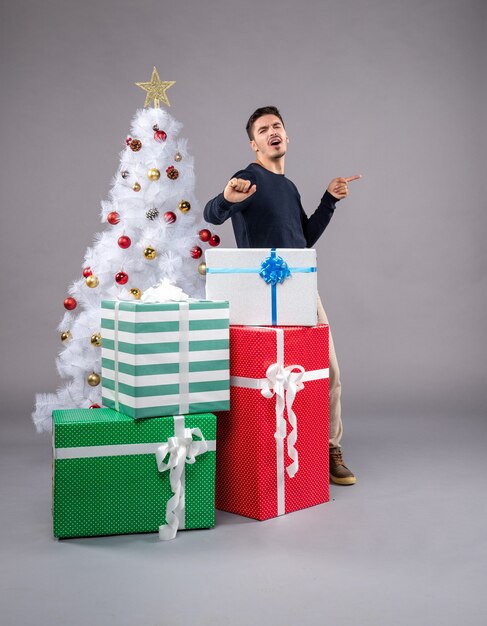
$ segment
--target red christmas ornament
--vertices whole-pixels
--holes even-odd
[[[171,180],[175,180],[177,179],[179,175],[179,171],[172,165],[167,168],[166,167],[166,171],[167,177],[171,179]]]
[[[128,146],[129,146],[132,140],[132,137],[128,136],[127,136],[125,140],[125,144]]]
[[[192,258],[197,259],[199,259],[202,255],[202,249],[198,246],[194,246],[191,250],[191,254]]]
[[[119,223],[120,219],[119,220],[120,217],[118,213],[114,211],[112,212],[110,212],[107,216],[107,222],[108,222],[113,225],[115,225]]]
[[[167,137],[167,134],[162,130],[156,130],[154,134],[154,139],[159,142],[163,142],[166,141]]]
[[[211,235],[211,232],[207,229],[203,229],[199,231],[199,237],[201,241],[206,242],[210,239]]]
[[[83,277],[85,277],[86,278],[92,275],[92,269],[91,271],[90,267],[85,267],[87,268],[83,268],[83,273],[82,271]]]
[[[118,284],[123,285],[127,283],[128,281],[128,274],[122,271],[119,271],[115,276],[115,280]]]
[[[164,213],[164,220],[169,224],[171,224],[175,222],[176,220],[176,216],[174,212],[169,211]]]
[[[89,409],[98,409],[102,407],[98,404],[97,403],[90,405]]]
[[[215,234],[216,235],[212,235],[208,241],[209,245],[215,247],[219,245],[220,243],[220,238],[219,236]]]
[[[70,297],[69,297],[64,300],[64,307],[68,310],[73,310],[75,309],[77,305],[77,302],[74,298]]]
[[[127,249],[131,244],[131,240],[128,236],[122,235],[118,240],[118,245],[123,249]]]

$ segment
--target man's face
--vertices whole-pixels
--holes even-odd
[[[283,157],[287,150],[288,138],[284,127],[279,117],[271,114],[267,114],[257,119],[254,123],[252,129],[253,138],[251,141],[251,148],[255,151],[257,156],[273,159],[277,159]]]

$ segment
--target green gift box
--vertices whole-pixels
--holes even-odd
[[[104,300],[101,305],[102,365],[102,401],[104,405],[136,418],[229,410],[229,303],[225,301],[192,300],[179,302],[171,301],[154,303]]]
[[[150,532],[159,532],[160,539],[173,539],[178,529],[210,528],[214,526],[214,503],[216,418],[213,414],[181,415],[134,421],[131,417],[108,408],[57,410],[53,412],[53,535],[58,538]]]

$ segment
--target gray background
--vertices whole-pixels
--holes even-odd
[[[19,0],[2,4],[0,25],[1,103],[1,379],[2,404],[1,469],[3,546],[2,603],[9,624],[51,623],[152,624],[207,623],[320,623],[333,618],[340,624],[458,623],[481,624],[486,605],[479,583],[485,554],[483,490],[486,394],[485,388],[486,218],[484,191],[486,83],[485,79],[487,4],[481,0],[224,1],[86,0]],[[257,105],[278,104],[291,140],[285,172],[297,185],[308,213],[314,210],[331,177],[362,173],[318,244],[320,290],[333,330],[343,377],[346,458],[360,481],[350,490],[334,488],[332,503],[261,525],[220,513],[215,531],[187,533],[162,548],[149,536],[53,542],[49,534],[49,438],[35,435],[29,421],[35,392],[56,390],[55,358],[60,345],[57,330],[67,286],[79,274],[85,250],[100,227],[98,208],[107,195],[131,119],[145,98],[134,82],[148,80],[155,64],[163,80],[178,81],[168,92],[172,114],[181,122],[196,164],[197,194],[202,204],[221,190],[232,173],[252,160],[244,131],[245,121]],[[219,229],[225,246],[234,245],[230,225]],[[13,598],[27,592],[31,602]],[[198,614],[190,599],[202,603]],[[295,567],[297,583],[287,575]]]

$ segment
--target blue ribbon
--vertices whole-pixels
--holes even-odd
[[[285,279],[289,277],[291,273],[287,264],[281,257],[276,255],[276,248],[271,248],[271,255],[264,260],[261,264],[261,269],[259,273],[266,283],[271,285],[271,315],[272,325],[277,325],[277,283],[283,283]]]
[[[283,283],[285,279],[292,275],[287,264],[280,256],[277,256],[275,249],[271,249],[271,255],[261,263],[261,269],[259,273],[266,283],[275,286],[278,282]]]
[[[215,274],[232,273],[258,273],[266,283],[271,286],[271,315],[272,325],[277,325],[277,284],[282,282],[294,273],[312,273],[317,271],[316,267],[289,267],[282,257],[278,256],[276,252],[276,248],[271,248],[271,255],[264,260],[259,268],[213,268],[207,267],[206,272]]]

